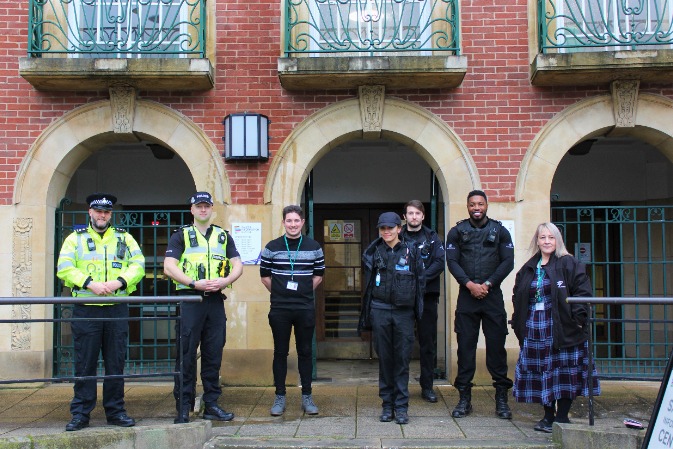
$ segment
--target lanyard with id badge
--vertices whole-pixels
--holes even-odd
[[[535,310],[538,311],[544,310],[544,301],[543,292],[545,272],[544,268],[542,268],[542,260],[541,257],[537,264],[536,271],[537,280],[536,281],[535,304]]]
[[[290,265],[291,273],[291,280],[288,280],[287,285],[287,290],[298,291],[298,282],[294,281],[293,277],[294,275],[294,264],[297,259],[300,247],[302,242],[303,236],[300,236],[299,242],[297,248],[293,257],[288,244],[287,236],[284,236],[287,252],[288,250],[288,257]]]

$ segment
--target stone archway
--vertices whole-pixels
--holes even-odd
[[[517,241],[527,242],[537,224],[549,220],[551,186],[557,167],[568,150],[581,140],[614,132],[623,135],[632,135],[656,147],[668,158],[673,161],[673,127],[670,122],[673,115],[673,101],[662,96],[641,93],[635,101],[629,106],[630,126],[623,126],[616,117],[615,96],[603,95],[584,100],[564,110],[543,127],[531,144],[523,160],[517,179],[515,198],[517,205],[516,222],[523,224],[517,228]]]
[[[195,181],[197,189],[212,191],[215,201],[229,204],[231,196],[227,174],[216,147],[197,125],[180,113],[158,103],[144,100],[134,100],[133,111],[128,112],[130,117],[129,128],[120,132],[115,121],[119,119],[111,101],[100,101],[82,106],[66,114],[47,128],[38,138],[24,159],[17,175],[14,191],[14,205],[43,205],[56,206],[63,195],[70,179],[77,168],[92,152],[108,142],[124,140],[134,142],[144,139],[158,142],[170,148],[183,159]]]
[[[74,173],[82,162],[99,148],[110,142],[128,141],[135,142],[144,139],[158,142],[172,149],[183,159],[196,183],[197,188],[211,191],[217,203],[223,204],[230,202],[230,187],[224,166],[215,146],[197,125],[181,114],[155,102],[130,98],[121,106],[115,104],[115,94],[112,99],[91,103],[74,109],[53,123],[43,131],[24,158],[18,172],[14,188],[13,207],[13,218],[23,222],[21,235],[14,234],[14,241],[21,239],[28,245],[35,261],[44,260],[43,264],[31,263],[31,273],[22,273],[24,283],[28,278],[31,285],[29,296],[39,296],[51,293],[54,253],[54,211],[63,196]]]
[[[273,222],[280,226],[281,207],[288,204],[298,204],[305,180],[312,169],[325,154],[345,141],[369,135],[402,142],[421,156],[436,173],[446,203],[448,216],[463,216],[465,211],[464,194],[480,186],[478,171],[464,143],[441,119],[415,104],[402,100],[384,96],[381,90],[374,100],[361,90],[360,98],[342,101],[329,106],[311,115],[298,125],[281,146],[271,165],[264,192],[264,202],[272,207]],[[377,117],[373,121],[362,113],[363,103]]]

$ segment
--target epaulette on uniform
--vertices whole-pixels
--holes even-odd
[[[192,224],[186,224],[177,228],[172,231],[174,233],[178,231],[180,231],[184,229],[192,226]]]
[[[89,227],[83,227],[81,228],[75,229],[74,232],[79,233],[86,233],[88,228]]]
[[[456,225],[457,225],[469,220],[469,218],[468,218],[461,220],[457,222],[456,221]]]
[[[126,229],[120,228],[114,227],[116,228],[114,228],[116,232],[122,233],[126,233],[127,231]]]

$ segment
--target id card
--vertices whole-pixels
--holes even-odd
[[[544,302],[536,302],[535,305],[535,310],[538,311],[543,311],[544,309]]]
[[[290,290],[297,291],[298,287],[298,282],[289,280],[287,283],[287,289]]]

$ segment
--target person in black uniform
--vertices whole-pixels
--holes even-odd
[[[185,423],[189,421],[189,410],[195,405],[196,385],[197,347],[201,346],[201,377],[204,391],[203,400],[205,404],[204,419],[224,421],[231,421],[235,416],[219,407],[217,401],[221,394],[219,378],[223,350],[226,340],[226,317],[223,302],[227,298],[221,291],[241,276],[243,269],[242,263],[233,239],[227,231],[211,223],[213,212],[213,201],[209,192],[197,192],[190,199],[194,223],[183,227],[174,232],[169,241],[164,262],[164,272],[177,284],[177,295],[201,295],[204,299],[199,303],[183,303],[179,338],[183,340],[183,383],[179,386],[178,377],[175,378],[174,396],[176,400],[176,408],[180,411],[179,393],[182,389],[183,412],[175,418],[175,423]]]
[[[422,318],[416,322],[416,329],[419,343],[421,372],[419,381],[422,393],[422,398],[431,403],[437,403],[437,396],[433,390],[434,370],[436,363],[437,334],[438,307],[440,287],[440,278],[445,268],[445,250],[441,239],[437,233],[423,224],[425,210],[422,202],[418,200],[411,200],[405,205],[404,216],[406,223],[402,229],[401,236],[402,240],[415,246],[419,249],[425,269],[425,276],[426,280]]]
[[[449,231],[446,241],[446,259],[449,270],[459,284],[460,288],[458,296],[454,327],[457,337],[458,372],[454,384],[461,396],[451,415],[456,418],[466,417],[472,410],[471,399],[471,389],[476,366],[476,351],[480,325],[482,325],[486,344],[486,365],[496,389],[496,415],[504,419],[511,419],[512,415],[507,402],[507,394],[513,383],[507,376],[507,357],[505,342],[508,331],[503,296],[500,286],[505,277],[512,271],[514,262],[514,248],[510,233],[499,221],[487,218],[488,204],[486,194],[478,189],[468,193],[467,204],[469,219],[460,221]]]
[[[425,288],[425,278],[423,262],[418,249],[400,240],[401,222],[400,216],[393,212],[385,212],[378,218],[378,228],[380,236],[365,250],[362,257],[365,273],[365,291],[358,330],[373,329],[374,346],[379,358],[379,395],[382,400],[381,422],[389,422],[393,420],[400,425],[409,423],[408,412],[409,394],[408,390],[409,374],[409,366],[414,340],[414,321],[421,318],[423,311],[423,295]]]

